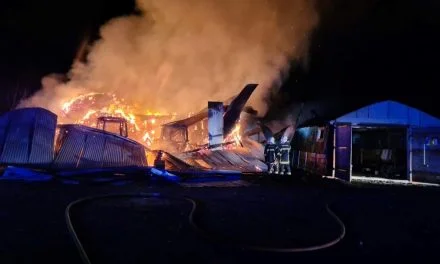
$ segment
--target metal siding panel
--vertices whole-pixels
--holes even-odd
[[[114,139],[110,138],[109,137],[106,141],[104,148],[103,157],[103,166],[106,167],[111,167],[116,166],[123,160],[122,149],[121,145]]]
[[[80,168],[97,168],[102,167],[104,150],[105,136],[101,134],[95,133],[88,134],[85,142],[85,146],[83,154],[80,163]]]
[[[148,166],[146,152],[145,148],[143,146],[139,146],[137,147],[138,149],[138,155],[141,161],[143,166]]]
[[[56,115],[47,110],[40,108],[24,108],[8,112],[0,118],[0,136],[1,154],[0,161],[4,164],[29,164],[41,166],[47,166],[52,162],[54,145],[53,142],[55,134],[56,120]]]
[[[77,167],[86,168],[117,167],[128,166],[144,166],[146,163],[145,151],[143,151],[143,146],[136,142],[102,131],[95,129],[77,125],[65,125],[68,132],[68,136],[63,142],[60,148],[60,152],[56,159],[54,166],[57,168],[73,168]]]
[[[34,131],[32,141],[32,146],[31,151],[29,157],[29,164],[49,164],[53,161],[54,155],[54,141],[57,119],[56,115],[48,112],[39,110],[36,114],[35,121]]]
[[[230,164],[232,164],[232,168],[234,167],[238,167],[240,171],[248,171],[250,170],[249,165],[250,165],[243,157],[238,154],[234,153],[230,151],[225,150],[220,153],[227,159]],[[254,168],[251,169],[254,170]]]
[[[209,156],[205,154],[202,155],[202,156],[205,161],[209,164],[213,166],[217,166],[222,164],[222,160],[220,159],[215,155],[209,155]]]
[[[132,157],[131,156],[132,150],[131,145],[124,142],[123,144],[122,142],[123,150],[122,152],[123,156],[123,160],[122,162],[123,166],[129,166]]]
[[[198,162],[194,161],[201,160],[214,170],[238,170],[244,172],[258,172],[267,169],[267,165],[254,157],[249,153],[240,151],[240,149],[235,150],[208,150],[196,152],[186,153],[181,153],[178,157],[188,164],[196,167],[197,168],[204,169],[204,166]]]
[[[335,177],[339,178],[343,180],[350,181],[351,175],[351,150],[352,138],[351,140],[352,134],[351,125],[347,124],[336,124],[336,151],[335,156],[336,154],[335,161]]]
[[[140,164],[142,166],[146,166],[146,157],[144,148],[141,149],[139,146],[135,145],[133,147],[133,152],[136,159],[135,162],[136,165]]]
[[[55,159],[54,166],[56,168],[75,168],[79,165],[84,146],[86,139],[86,134],[72,128],[68,127],[65,131],[65,139],[60,147],[59,153]]]
[[[440,129],[438,128],[433,129],[419,128],[412,128],[412,170],[412,177],[413,181],[436,183],[440,183],[440,147],[438,144],[437,146],[425,145],[425,139],[434,137],[440,139]]]
[[[11,116],[9,124],[9,128],[7,133],[5,136],[5,142],[2,153],[1,160],[2,163],[17,164],[24,164],[28,163],[29,152],[32,142],[31,136],[34,130],[34,125],[35,111],[26,111],[26,109],[22,109],[10,112]]]

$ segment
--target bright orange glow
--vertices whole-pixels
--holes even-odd
[[[68,118],[73,118],[74,120],[69,122],[92,126],[96,123],[96,119],[100,116],[122,117],[128,122],[129,137],[140,142],[144,143],[149,146],[152,146],[157,129],[164,123],[170,121],[177,116],[173,113],[172,115],[155,111],[148,110],[145,115],[134,115],[137,113],[143,113],[134,105],[130,105],[123,99],[118,98],[115,94],[105,94],[92,93],[82,95],[72,98],[61,104],[63,112]],[[85,114],[78,115],[83,112],[87,110]]]
[[[89,119],[92,115],[96,113],[98,111],[92,110],[88,110],[88,111],[80,121],[80,123],[84,123],[84,121]]]
[[[153,141],[148,132],[145,132],[144,137],[143,135],[142,140],[148,145],[146,146],[151,146],[153,142]]]
[[[77,96],[72,98],[66,102],[63,102],[61,105],[62,110],[66,113],[67,113],[71,110],[71,106],[76,102],[79,100],[84,100],[82,99],[88,98],[90,101],[92,97],[98,93],[87,93],[89,94],[85,94]]]
[[[233,130],[231,131],[227,137],[225,137],[224,142],[225,143],[232,142],[230,141],[234,142],[234,145],[237,146],[241,145],[241,137],[240,133],[241,127],[239,121],[235,126]]]
[[[96,119],[101,116],[116,117],[124,118],[127,122],[129,131],[128,136],[133,139],[146,145],[153,148],[159,143],[158,138],[161,127],[164,123],[172,121],[176,118],[177,114],[167,114],[156,111],[139,111],[136,105],[131,105],[126,101],[113,94],[101,94],[94,96],[98,94],[85,94],[71,99],[63,103],[63,110],[66,117],[71,119],[75,123],[91,126],[96,125]],[[238,121],[231,132],[224,138],[224,143],[229,143],[226,148],[233,148],[241,145],[241,133],[240,124]],[[198,136],[202,142],[207,143],[207,135],[203,131],[207,128],[203,121],[201,124],[197,124],[189,131],[200,134]],[[135,113],[141,113],[143,112],[147,115],[135,115]],[[193,116],[194,112],[189,112],[187,116]]]
[[[151,116],[162,116],[167,114],[165,114],[160,112],[156,112],[148,110],[146,111],[146,115]]]

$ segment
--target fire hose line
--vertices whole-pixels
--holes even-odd
[[[200,235],[209,240],[217,242],[225,240],[210,234],[198,226],[195,220],[195,214],[197,210],[197,201],[188,197],[180,198],[164,196],[159,193],[147,193],[133,194],[129,193],[127,194],[113,194],[90,196],[79,199],[72,202],[65,208],[65,218],[68,230],[76,246],[82,260],[84,264],[92,264],[80,240],[72,223],[71,216],[71,209],[80,204],[85,204],[85,203],[103,199],[118,198],[156,198],[170,200],[185,201],[189,202],[192,206],[191,210],[188,216],[188,220],[191,227]],[[345,225],[342,221],[330,208],[328,204],[326,204],[326,210],[338,224],[340,228],[340,232],[337,238],[325,243],[317,245],[305,247],[289,247],[281,248],[238,244],[232,245],[239,249],[253,251],[284,253],[307,252],[320,250],[328,248],[338,243],[344,238],[346,231]]]

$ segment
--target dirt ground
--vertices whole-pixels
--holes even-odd
[[[110,199],[91,202],[72,209],[72,219],[92,263],[292,263],[328,260],[367,262],[381,256],[391,257],[393,261],[414,259],[419,260],[437,255],[440,242],[440,211],[438,207],[440,188],[407,186],[349,185],[330,180],[322,180],[305,183],[301,181],[288,182],[284,181],[253,180],[251,185],[228,187],[187,187],[139,182],[120,184],[98,183],[63,184],[59,182],[29,183],[0,181],[0,263],[82,263],[66,227],[63,211],[70,202],[89,195],[125,193],[146,193],[155,192],[176,197],[191,197],[201,202],[197,217],[198,223],[214,237],[223,237],[223,243],[215,243],[199,236],[192,229],[187,220],[191,204],[183,200],[151,199]],[[303,253],[263,253],[234,248],[231,244],[249,244],[272,247],[300,247],[324,243],[338,236],[340,230],[337,224],[324,208],[327,203],[346,225],[346,237],[338,244],[325,250]]]

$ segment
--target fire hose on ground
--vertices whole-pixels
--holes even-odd
[[[65,210],[65,218],[68,230],[76,246],[82,260],[86,264],[91,264],[91,262],[82,243],[77,234],[71,219],[71,209],[77,205],[103,199],[126,198],[156,198],[169,200],[186,201],[190,203],[192,207],[188,216],[188,220],[191,227],[200,235],[206,239],[215,242],[222,242],[221,238],[212,235],[203,229],[196,223],[195,216],[197,209],[197,201],[189,197],[179,198],[161,195],[160,193],[145,193],[135,194],[129,193],[127,194],[113,194],[90,196],[79,199],[70,203]],[[338,243],[344,238],[346,230],[345,226],[341,219],[331,210],[328,204],[326,204],[326,210],[335,221],[336,221],[340,228],[340,232],[338,236],[330,241],[317,245],[305,247],[296,247],[286,248],[268,247],[251,245],[235,244],[232,246],[243,250],[269,252],[284,253],[307,252],[320,250],[328,248]]]

